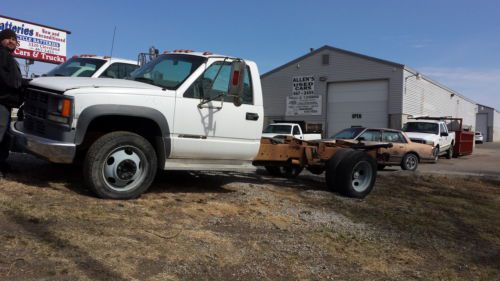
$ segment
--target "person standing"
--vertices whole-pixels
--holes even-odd
[[[21,94],[21,90],[23,83],[22,75],[17,62],[12,55],[18,44],[16,33],[10,29],[5,29],[0,32],[0,39],[1,43],[0,50],[0,177],[4,177],[9,167],[6,161],[9,155],[9,142],[7,134],[10,125],[11,111],[12,107],[16,107],[20,105],[22,101]]]

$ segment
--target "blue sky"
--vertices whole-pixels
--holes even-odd
[[[113,30],[116,25],[117,31],[113,56],[136,59],[138,52],[145,52],[152,44],[161,50],[189,49],[233,55],[255,60],[263,73],[305,54],[312,48],[329,45],[407,65],[474,100],[500,110],[500,1],[489,0],[421,0],[417,1],[391,0],[371,1],[367,0],[335,1],[320,0],[298,1],[294,0],[284,1],[225,1],[126,1],[37,1],[25,0],[20,3],[13,1],[2,1],[0,14],[72,31],[68,38],[68,56],[76,54],[93,54],[106,55],[110,53]],[[32,69],[35,73],[43,73],[54,66],[37,62]]]

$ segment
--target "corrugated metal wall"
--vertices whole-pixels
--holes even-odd
[[[500,142],[500,112],[494,110],[493,125],[493,142]]]
[[[400,129],[407,115],[420,115],[460,117],[464,119],[464,126],[474,129],[476,122],[477,107],[476,103],[424,77],[419,79],[402,65],[373,58],[326,46],[319,49],[309,56],[305,56],[293,62],[280,67],[262,76],[262,84],[264,99],[265,119],[268,123],[274,120],[302,120],[308,122],[322,123],[324,131],[327,127],[327,87],[329,83],[336,82],[387,80],[389,84],[388,108],[389,122],[390,127]],[[286,97],[292,94],[292,78],[299,76],[311,76],[315,76],[315,94],[322,95],[322,106],[321,115],[285,116],[286,106]],[[323,55],[329,55],[329,64],[325,66],[322,62]],[[320,77],[324,77],[324,81],[320,81]]]
[[[477,104],[469,100],[462,97],[455,93],[440,86],[424,77],[418,80],[416,75],[404,69],[404,76],[406,80],[406,84],[404,88],[403,99],[403,114],[414,115],[445,116],[459,117],[463,119],[463,123],[464,127],[470,127],[474,130],[476,122],[476,115],[478,108]]]
[[[326,129],[327,93],[327,84],[333,82],[340,82],[370,80],[378,80],[387,79],[389,82],[389,89],[388,114],[401,114],[402,106],[401,92],[402,90],[402,74],[403,68],[389,64],[382,63],[379,61],[349,54],[345,52],[339,51],[329,48],[321,48],[314,54],[267,75],[263,75],[262,84],[264,99],[264,108],[267,121],[285,118],[288,120],[303,120],[307,122],[318,122],[323,124],[323,128]],[[299,76],[306,76],[312,74],[315,78],[315,93],[322,95],[322,114],[318,116],[295,116],[285,117],[286,103],[286,97],[290,95],[292,91],[292,78]],[[322,59],[325,54],[329,55],[329,65],[323,65]],[[325,77],[326,81],[320,81],[319,77]]]

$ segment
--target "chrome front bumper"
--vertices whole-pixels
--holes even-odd
[[[15,126],[16,122],[12,122],[10,128],[10,133],[12,137],[12,144],[14,151],[26,152],[40,157],[54,163],[72,163],[76,152],[76,145],[73,143],[60,142],[21,132]]]

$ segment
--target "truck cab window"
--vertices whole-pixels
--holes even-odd
[[[446,132],[448,131],[446,127],[442,122],[440,125],[440,127],[441,133]]]
[[[100,76],[102,78],[116,78],[121,79],[126,77],[134,70],[139,67],[133,65],[122,63],[114,63],[106,69]]]
[[[185,98],[210,99],[216,98],[222,95],[225,102],[232,102],[232,97],[228,97],[229,83],[231,72],[231,63],[227,62],[215,62],[193,83],[183,95]],[[242,104],[253,104],[253,90],[251,86],[250,71],[248,67],[246,68],[244,79],[244,90],[242,98]]]
[[[106,63],[106,60],[99,59],[81,58],[71,58],[64,63],[58,66],[46,74],[46,76],[55,76],[78,77],[89,77],[93,75],[98,69]]]
[[[171,90],[175,90],[200,66],[206,59],[201,57],[186,55],[178,55],[168,54],[166,55],[162,55],[131,74],[131,79],[137,81],[151,84]]]
[[[293,131],[293,135],[300,135],[301,134],[298,126],[294,126]]]

